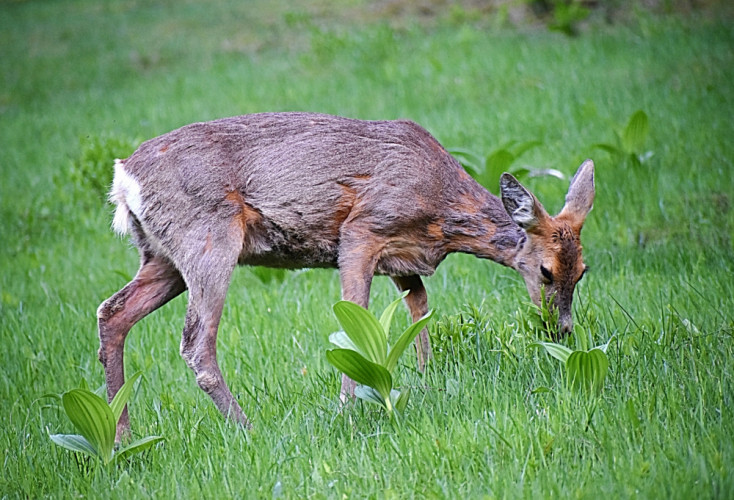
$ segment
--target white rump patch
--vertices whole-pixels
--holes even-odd
[[[110,201],[117,206],[113,221],[113,228],[118,234],[123,235],[127,233],[129,229],[129,217],[131,212],[139,218],[142,211],[142,200],[140,190],[140,186],[136,180],[124,170],[124,160],[115,159],[115,170],[113,184],[109,196]]]

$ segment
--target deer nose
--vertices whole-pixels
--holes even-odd
[[[573,322],[572,317],[568,316],[559,318],[559,323],[561,334],[565,336],[571,333],[573,329]]]

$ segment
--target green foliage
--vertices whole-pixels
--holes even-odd
[[[107,134],[88,136],[80,140],[80,149],[79,156],[71,162],[67,178],[60,173],[55,180],[59,186],[73,185],[76,191],[75,196],[86,196],[93,195],[95,201],[104,201],[111,185],[114,172],[114,160],[127,158],[133,152],[139,141],[134,141],[124,138]]]
[[[542,145],[540,141],[528,141],[524,142],[510,141],[486,155],[483,159],[475,153],[466,149],[456,148],[450,149],[451,154],[456,157],[468,173],[483,186],[498,195],[499,179],[503,173],[507,172],[511,173],[520,181],[527,177],[551,176],[561,179],[566,179],[562,173],[554,169],[533,169],[515,164],[519,158],[532,149]]]
[[[648,161],[653,155],[653,151],[644,151],[649,133],[649,120],[647,115],[643,110],[639,110],[634,113],[630,117],[627,124],[621,133],[615,131],[616,141],[614,144],[606,143],[596,144],[595,147],[603,150],[620,159],[628,159],[634,166],[639,166]]]
[[[487,317],[481,312],[481,307],[474,304],[466,304],[461,312],[443,316],[436,322],[431,335],[433,354],[437,365],[459,364],[476,361],[478,357],[482,332],[489,328]]]
[[[69,450],[82,453],[97,458],[105,465],[146,450],[164,438],[157,436],[149,436],[138,440],[120,449],[115,450],[115,441],[116,425],[131,394],[135,382],[140,376],[142,372],[137,372],[125,382],[109,405],[101,397],[85,388],[73,389],[62,394],[60,398],[66,415],[80,434],[53,434],[49,436],[54,443]]]
[[[586,351],[580,350],[573,351],[564,345],[551,342],[538,342],[530,345],[544,348],[548,354],[562,362],[566,370],[567,382],[572,389],[583,391],[587,394],[598,394],[602,391],[609,367],[609,361],[606,353],[609,342]]]
[[[578,24],[589,16],[591,10],[584,4],[583,0],[551,0],[550,3],[552,7],[552,18],[548,24],[548,28],[554,31],[558,31],[568,36],[574,36],[578,35]]]
[[[392,416],[394,409],[402,414],[409,400],[409,387],[400,391],[394,390],[392,374],[396,368],[398,359],[431,318],[433,310],[407,328],[398,338],[392,348],[387,347],[391,322],[395,310],[407,293],[405,292],[387,307],[379,320],[370,312],[358,305],[348,301],[340,301],[334,305],[333,310],[343,329],[330,335],[330,342],[340,348],[326,351],[326,357],[329,362],[356,382],[362,385],[355,390],[355,395],[361,399],[380,405]]]
[[[11,498],[486,498],[731,498],[734,491],[734,315],[734,204],[732,90],[734,63],[731,16],[691,9],[691,1],[660,2],[690,9],[687,15],[653,16],[637,1],[626,20],[608,24],[592,19],[585,35],[572,39],[536,29],[493,28],[492,11],[482,13],[484,25],[423,25],[427,16],[409,19],[388,39],[374,2],[304,3],[263,1],[151,2],[69,0],[64,2],[17,2],[1,7],[0,101],[0,316],[0,448],[3,452],[0,496]],[[78,433],[60,409],[36,398],[50,387],[77,388],[80,371],[90,380],[101,377],[93,312],[100,302],[123,286],[138,268],[138,254],[109,232],[111,210],[94,190],[55,180],[79,155],[79,136],[151,138],[187,123],[236,114],[281,109],[316,110],[368,119],[409,118],[426,127],[442,144],[491,151],[507,138],[540,138],[544,145],[521,157],[518,164],[575,166],[591,155],[597,166],[597,199],[583,230],[584,260],[594,269],[577,287],[574,303],[575,332],[566,345],[585,352],[614,335],[602,398],[571,397],[557,388],[565,384],[566,368],[542,350],[526,349],[530,342],[547,339],[524,327],[531,316],[522,309],[527,295],[521,278],[508,269],[464,255],[451,255],[426,282],[431,306],[445,312],[430,326],[435,357],[426,375],[398,367],[392,379],[412,388],[409,421],[398,428],[385,419],[363,419],[366,404],[338,408],[336,371],[325,359],[319,333],[340,329],[322,305],[339,296],[339,276],[331,269],[289,274],[283,285],[260,285],[248,269],[235,271],[216,344],[224,377],[254,423],[253,433],[228,424],[198,387],[179,355],[180,332],[186,309],[185,293],[132,328],[125,347],[126,364],[143,367],[149,377],[138,396],[132,431],[167,436],[148,459],[103,468],[90,458],[87,475],[68,465],[85,456],[54,445],[44,431]],[[630,162],[588,146],[614,140],[608,123],[625,122],[641,106],[649,113],[651,133],[642,152],[655,149],[643,168],[630,170]],[[344,34],[321,65],[311,51],[310,31],[278,21],[295,8],[306,13],[311,23]],[[561,205],[568,183],[548,181],[529,186],[546,203]],[[388,278],[374,277],[375,304],[394,289]],[[392,339],[408,325],[402,310],[394,315]],[[636,235],[647,227],[656,232],[642,248]],[[143,69],[137,60],[159,54],[158,62]],[[596,401],[593,415],[584,414],[588,398]]]

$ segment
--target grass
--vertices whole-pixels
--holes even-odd
[[[734,200],[734,121],[734,33],[729,15],[652,15],[644,12],[612,26],[594,20],[574,39],[539,28],[506,28],[488,20],[446,15],[426,24],[409,18],[390,24],[358,0],[335,7],[316,1],[294,9],[289,2],[98,2],[75,0],[67,2],[7,2],[0,5],[0,214],[0,366],[0,449],[3,453],[0,497],[287,497],[569,497],[726,498],[734,495],[733,387],[734,367]],[[266,283],[247,268],[236,273],[225,309],[217,348],[223,372],[255,426],[248,434],[223,421],[177,353],[186,303],[183,296],[143,321],[132,331],[126,346],[126,371],[146,374],[129,408],[135,436],[163,435],[165,443],[110,470],[75,457],[52,443],[47,434],[71,432],[62,412],[40,396],[73,388],[84,377],[94,389],[105,380],[97,356],[95,308],[136,272],[137,253],[110,232],[111,209],[84,171],[107,176],[95,163],[125,153],[138,142],[189,122],[264,110],[312,110],[369,119],[408,117],[426,126],[446,147],[468,149],[483,155],[510,141],[541,141],[519,163],[572,173],[586,156],[597,160],[597,200],[584,230],[585,260],[593,268],[576,291],[575,321],[592,346],[617,337],[609,347],[610,369],[601,398],[594,404],[564,389],[561,365],[535,347],[522,280],[507,269],[465,256],[451,256],[426,283],[438,319],[431,328],[437,360],[424,377],[406,355],[400,376],[414,388],[404,424],[394,425],[370,407],[359,405],[338,412],[338,374],[324,359],[329,335],[339,327],[330,309],[340,296],[336,271],[306,269]],[[610,141],[638,108],[650,116],[649,159],[639,167],[592,147]],[[534,178],[527,183],[551,211],[560,209],[567,184],[554,178]],[[375,280],[372,307],[380,311],[398,295],[385,279]],[[408,326],[408,314],[395,315],[400,329]]]

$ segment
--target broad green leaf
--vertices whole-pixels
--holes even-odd
[[[89,387],[88,382],[85,380],[87,379],[82,378],[80,381],[79,388],[85,390],[90,390]]]
[[[518,167],[514,168],[510,171],[513,176],[519,181],[523,181],[524,178],[530,174],[531,170],[525,167]]]
[[[577,388],[582,387],[596,391],[601,391],[609,366],[608,359],[605,353],[599,349],[593,349],[587,352],[581,351],[576,351],[571,354],[566,362],[567,376],[573,387]]]
[[[114,456],[115,460],[124,458],[130,455],[144,451],[165,438],[158,436],[149,436],[138,440],[123,448],[117,451]]]
[[[329,342],[340,348],[353,350],[359,352],[360,352],[359,348],[354,343],[348,336],[344,331],[339,331],[332,333],[329,337]]]
[[[603,144],[595,144],[591,147],[594,147],[605,151],[613,155],[622,155],[625,153],[619,147],[612,145],[608,144],[605,144],[601,143]]]
[[[385,367],[391,374],[396,365],[399,358],[407,347],[416,337],[431,318],[433,314],[433,309],[424,316],[405,330],[390,351],[385,362]]]
[[[398,412],[404,413],[408,403],[410,395],[410,388],[405,388],[401,391],[393,401],[393,405]]]
[[[52,441],[58,445],[75,452],[81,452],[93,456],[99,456],[96,450],[82,435],[68,434],[54,434],[49,436]]]
[[[602,344],[593,348],[594,349],[598,349],[605,353],[606,353],[610,344],[615,337],[613,334],[612,338],[611,336],[608,341],[604,344]]]
[[[541,141],[533,140],[529,141],[523,142],[516,145],[512,148],[513,150],[515,159],[517,159],[528,151],[543,144]]]
[[[562,362],[566,363],[569,357],[573,351],[567,347],[560,344],[548,342],[538,342],[531,344],[531,346],[542,347],[552,356]]]
[[[527,170],[528,177],[553,177],[557,178],[561,180],[566,180],[566,177],[563,173],[556,169],[548,168],[543,168],[539,169],[534,169],[530,170],[526,169],[517,169],[520,170]],[[519,179],[517,175],[515,176]]]
[[[358,348],[360,353],[370,361],[380,364],[384,363],[387,352],[387,342],[385,334],[380,324],[373,314],[357,304],[347,301],[340,301],[333,306],[333,310],[345,332]]]
[[[386,404],[384,398],[376,390],[371,387],[364,385],[358,385],[355,389],[355,396],[365,401],[379,405],[386,409]]]
[[[132,392],[135,381],[141,376],[142,372],[139,371],[132,375],[122,386],[113,399],[109,406],[112,412],[115,424],[116,425]]]
[[[631,117],[623,133],[622,140],[623,147],[626,152],[632,154],[641,152],[647,139],[649,128],[649,122],[647,114],[641,110],[637,110]]]
[[[96,451],[106,465],[112,456],[116,426],[116,422],[109,406],[102,398],[89,391],[81,389],[74,389],[63,394],[62,401],[66,414],[77,429]]]
[[[373,388],[379,392],[383,399],[388,400],[392,384],[392,379],[390,373],[382,366],[368,360],[360,354],[354,351],[343,349],[334,349],[326,352],[327,359],[331,364],[344,373],[350,378],[360,384],[366,385]]]
[[[379,320],[385,334],[386,338],[390,339],[389,338],[390,327],[394,313],[396,309],[404,298],[408,295],[409,291],[402,292],[400,297],[388,305],[388,306],[383,312]]]
[[[509,151],[505,149],[499,149],[488,155],[485,161],[485,168],[481,179],[490,186],[495,187],[499,184],[499,180],[503,172],[508,171],[510,167],[515,160],[515,156]]]
[[[481,161],[477,155],[469,150],[457,148],[453,148],[448,150],[450,154],[456,158],[459,162],[472,176],[476,178],[476,172],[480,169]]]

